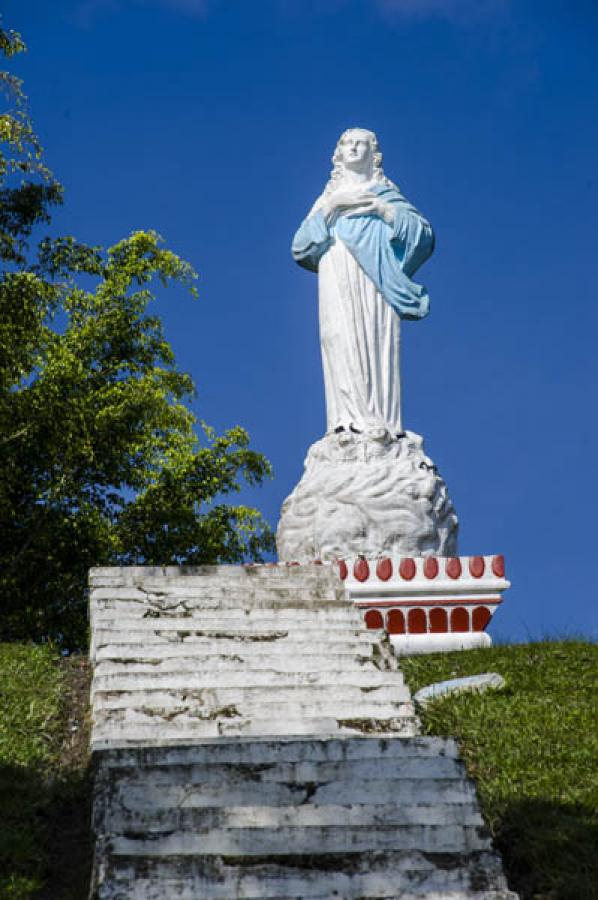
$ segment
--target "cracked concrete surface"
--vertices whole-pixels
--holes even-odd
[[[420,737],[411,697],[388,643],[363,631],[360,616],[353,610],[333,569],[327,566],[265,567],[222,566],[187,569],[96,569],[90,574],[93,678],[92,699],[95,782],[93,820],[96,844],[92,900],[189,900],[199,898],[425,898],[431,900],[516,900],[507,888],[498,856],[494,853],[475,796],[452,740]]]

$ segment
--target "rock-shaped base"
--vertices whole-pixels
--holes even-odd
[[[373,556],[456,556],[458,521],[444,482],[431,461],[424,453],[422,437],[409,431],[397,439],[343,431],[337,434],[329,434],[311,446],[305,462],[305,472],[299,484],[283,504],[277,534],[278,557],[282,561],[334,560],[358,555]]]

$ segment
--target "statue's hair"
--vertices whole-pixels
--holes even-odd
[[[376,134],[368,129],[357,127],[352,127],[343,132],[337,142],[332,158],[333,167],[324,191],[325,196],[336,189],[345,177],[345,167],[342,161],[341,152],[341,145],[348,134],[354,131],[360,131],[369,138],[373,153],[373,180],[380,183],[383,183],[390,187],[396,187],[385,175],[382,166],[383,156],[381,152]]]

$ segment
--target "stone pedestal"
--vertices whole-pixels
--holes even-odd
[[[309,448],[302,479],[283,504],[277,534],[278,557],[282,561],[308,562],[317,559],[328,561],[357,556],[451,556],[457,553],[458,520],[444,482],[432,461],[425,455],[422,437],[409,431],[397,438],[384,431],[376,437],[344,430],[338,433],[328,434]]]
[[[400,438],[376,440],[372,436],[345,431],[327,435],[309,449],[302,479],[283,505],[277,535],[279,559],[285,563],[320,561],[337,563],[349,599],[361,610],[367,629],[386,631],[398,656],[490,646],[491,638],[485,631],[509,584],[504,575],[503,555],[457,557],[458,521],[445,484],[432,461],[425,455],[422,437],[410,431]]]

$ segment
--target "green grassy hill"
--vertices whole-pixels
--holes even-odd
[[[598,896],[598,645],[574,640],[493,647],[488,649],[410,658],[401,663],[412,691],[440,680],[494,671],[506,678],[507,686],[504,691],[448,697],[429,706],[423,717],[425,733],[456,736],[461,744],[464,760],[471,775],[475,778],[484,812],[503,858],[511,886],[525,900],[596,900]]]
[[[456,736],[460,740],[466,765],[476,780],[484,810],[506,866],[512,888],[526,900],[598,900],[598,646],[578,640],[495,647],[490,649],[412,658],[402,664],[412,690],[439,680],[490,671],[499,672],[507,681],[506,691],[447,698],[428,707],[423,722],[426,733]],[[88,723],[87,719],[88,667],[85,658],[62,659],[48,647],[0,644],[0,900],[85,900],[90,866]]]
[[[90,841],[89,830],[90,806],[87,709],[89,689],[87,660],[79,656],[64,660],[48,646],[0,644],[0,900],[85,900],[89,885]]]

